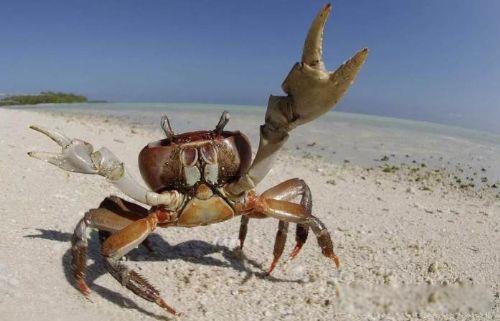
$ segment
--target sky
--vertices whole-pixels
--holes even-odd
[[[293,64],[300,59],[303,42],[310,23],[325,1],[170,1],[162,0],[78,1],[74,0],[12,1],[0,0],[0,93],[33,93],[45,90],[75,92],[96,100],[150,102],[191,102],[254,105],[265,106],[269,94],[282,95],[280,85]],[[362,47],[370,47],[370,55],[355,84],[338,106],[338,110],[438,122],[500,133],[500,0],[337,0],[332,2],[333,10],[325,29],[324,58],[328,70],[332,70]]]

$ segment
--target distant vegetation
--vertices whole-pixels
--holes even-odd
[[[49,91],[47,92],[42,92],[36,95],[15,95],[7,96],[0,100],[0,106],[19,105],[31,105],[47,103],[82,103],[87,102],[87,97],[70,93],[54,92]]]

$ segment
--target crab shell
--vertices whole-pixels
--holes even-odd
[[[150,143],[142,149],[139,155],[139,167],[143,179],[152,190],[159,193],[169,190],[175,190],[184,193],[188,196],[188,200],[180,213],[178,224],[185,226],[203,225],[228,219],[234,216],[234,211],[232,207],[222,195],[220,188],[226,184],[234,181],[247,171],[251,163],[251,146],[247,137],[238,131],[234,132],[224,131],[220,132],[212,131],[196,131],[182,134]]]

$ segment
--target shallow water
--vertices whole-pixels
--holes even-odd
[[[341,163],[348,162],[363,166],[373,166],[385,163],[394,164],[423,164],[432,168],[447,168],[462,173],[462,177],[471,177],[476,185],[481,185],[486,179],[490,184],[500,180],[500,135],[431,123],[338,112],[330,112],[312,123],[298,128],[293,133],[285,148],[293,154],[304,157],[318,157],[330,162]],[[239,130],[247,134],[256,149],[258,141],[258,129],[264,118],[265,106],[243,106],[177,103],[94,103],[92,104],[69,104],[24,106],[12,108],[50,112],[100,116],[117,118],[127,126],[151,128],[157,130],[160,136],[159,122],[161,116],[167,113],[176,133],[214,128],[223,110],[230,111],[232,118],[226,129]]]

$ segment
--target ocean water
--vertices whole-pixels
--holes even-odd
[[[486,178],[489,183],[500,181],[500,136],[496,134],[431,123],[339,112],[333,111],[293,131],[284,149],[293,154],[304,157],[317,157],[327,161],[341,164],[347,162],[363,166],[379,166],[385,163],[397,165],[402,164],[423,164],[431,168],[445,168],[461,172],[464,177],[469,176],[474,178],[479,186]],[[159,123],[162,115],[168,115],[175,132],[182,132],[214,128],[223,110],[228,110],[231,114],[231,120],[226,128],[230,130],[240,130],[249,136],[255,149],[258,143],[259,126],[264,122],[265,106],[244,106],[184,103],[93,103],[91,104],[62,104],[13,107],[44,112],[67,113],[79,115],[93,115],[116,118],[127,126],[152,128],[158,131],[158,139],[162,138]]]

